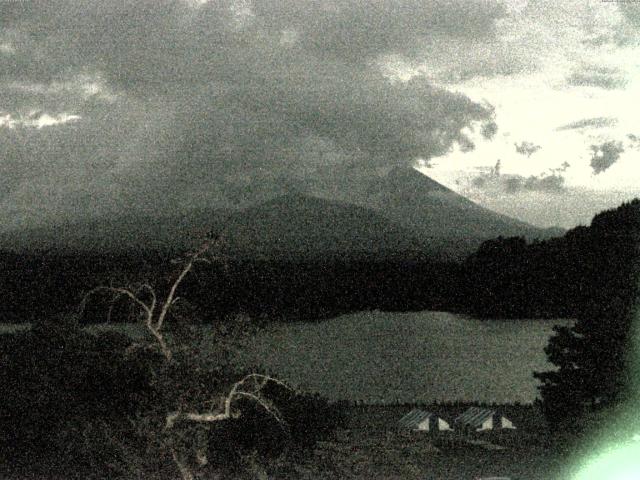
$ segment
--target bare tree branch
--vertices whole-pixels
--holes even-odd
[[[176,291],[186,276],[192,269],[195,263],[198,259],[202,259],[201,256],[210,249],[213,244],[218,244],[221,239],[221,235],[217,238],[205,241],[201,247],[193,254],[172,285],[166,299],[163,303],[162,309],[155,323],[155,329],[159,331],[163,325],[167,314],[174,301]]]
[[[206,240],[191,256],[171,286],[167,297],[163,302],[159,313],[155,319],[156,309],[158,303],[156,293],[153,287],[147,283],[142,283],[134,290],[122,287],[106,286],[100,286],[93,289],[86,294],[81,301],[79,314],[83,313],[87,301],[90,296],[99,291],[108,291],[116,294],[111,303],[108,314],[109,321],[113,310],[113,304],[122,296],[126,296],[133,302],[142,308],[145,314],[144,325],[154,338],[163,354],[168,361],[172,360],[172,352],[167,343],[161,330],[171,307],[178,301],[179,297],[176,297],[176,291],[186,276],[193,268],[194,264],[198,261],[211,262],[202,257],[213,245],[219,243],[221,236]],[[141,299],[140,295],[145,290],[151,297],[148,304]]]
[[[261,384],[260,389],[264,388],[268,382],[272,382],[277,384],[293,392],[293,388],[284,382],[278,379],[268,375],[260,374],[256,373],[252,373],[245,376],[239,383],[243,383],[250,379],[262,379],[263,383]]]
[[[269,404],[264,398],[252,393],[246,392],[240,391],[242,392],[236,392],[236,397],[245,397],[253,400],[259,405],[263,407],[277,422],[284,431],[285,422],[280,413],[278,409],[274,406]]]
[[[109,308],[107,315],[107,323],[111,323],[111,319],[113,310],[117,301],[122,295],[123,294],[116,294],[112,300],[111,300]]]
[[[108,319],[110,320],[115,304],[123,297],[128,297],[132,306],[138,306],[143,317],[142,321],[145,327],[154,338],[156,342],[145,345],[141,343],[133,343],[126,351],[127,355],[139,348],[159,347],[167,362],[172,362],[173,353],[166,340],[162,330],[172,307],[180,301],[186,301],[177,295],[177,291],[188,274],[194,271],[194,266],[200,262],[210,264],[220,257],[204,258],[205,254],[221,241],[222,235],[208,239],[196,250],[180,262],[183,266],[170,286],[165,299],[158,298],[155,289],[148,283],[135,284],[127,288],[110,285],[97,287],[89,291],[83,298],[80,305],[80,313],[83,312],[89,297],[99,291],[112,292],[114,295],[109,308]],[[234,406],[239,399],[247,399],[258,405],[277,421],[281,428],[285,428],[286,423],[280,411],[262,392],[270,381],[292,391],[287,384],[268,375],[253,373],[243,377],[232,385],[227,394],[210,400],[205,404],[217,404],[217,409],[210,405],[211,410],[202,412],[180,410],[167,413],[165,419],[165,430],[171,429],[180,421],[185,421],[208,424],[241,417],[242,412]],[[170,446],[171,454],[183,480],[195,480],[194,465],[184,459],[191,458],[188,454],[182,455],[175,446]],[[206,452],[202,443],[195,451],[197,464],[201,467],[207,463]]]
[[[284,425],[285,423],[277,409],[269,405],[265,398],[258,394],[270,380],[290,390],[293,389],[283,382],[268,375],[257,374],[253,373],[247,375],[232,385],[228,395],[224,399],[222,411],[201,413],[193,412],[173,412],[167,415],[165,426],[166,429],[171,429],[178,420],[186,420],[196,422],[209,423],[221,421],[233,418],[239,418],[241,412],[233,412],[232,408],[234,401],[241,397],[249,398],[253,400],[264,408],[267,412],[273,416],[280,425]],[[251,379],[263,381],[259,384],[255,384],[253,391],[240,390]]]
[[[157,301],[155,291],[149,284],[145,283],[144,283],[139,286],[139,287],[136,293],[137,294],[142,291],[145,290],[151,295],[151,303],[150,307],[151,311],[155,311],[156,303]]]
[[[118,294],[114,299],[114,300],[118,298],[123,295],[128,297],[142,308],[147,314],[149,317],[153,313],[148,305],[147,305],[141,300],[131,291],[128,289],[120,287],[104,286],[99,286],[86,293],[81,303],[81,308],[80,313],[82,313],[86,304],[88,297],[99,291],[108,291],[113,292]]]
[[[149,324],[148,329],[153,336],[155,337],[159,347],[161,351],[167,360],[167,361],[171,361],[173,357],[173,354],[171,350],[168,346],[166,342],[162,333]]]

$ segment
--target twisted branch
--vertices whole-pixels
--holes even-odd
[[[99,291],[108,291],[116,294],[112,300],[108,313],[108,318],[110,322],[114,303],[124,295],[141,308],[145,314],[144,323],[146,328],[156,340],[157,344],[167,361],[172,361],[173,354],[167,343],[161,330],[171,307],[181,298],[176,296],[178,288],[184,279],[192,270],[196,262],[204,262],[211,263],[209,259],[202,257],[213,245],[217,245],[222,239],[222,235],[205,241],[189,258],[187,262],[172,285],[166,298],[162,303],[162,307],[156,316],[158,303],[155,289],[147,283],[140,283],[136,289],[110,286],[99,286],[89,291],[83,298],[80,305],[79,313],[82,314],[90,296]],[[147,304],[140,296],[145,291],[151,296]]]
[[[266,400],[260,393],[269,381],[271,381],[284,387],[292,391],[293,389],[283,382],[271,376],[253,373],[247,375],[235,383],[230,390],[228,395],[224,398],[222,411],[201,413],[195,412],[184,412],[178,411],[167,414],[165,428],[170,430],[178,420],[183,420],[204,423],[211,423],[240,417],[240,412],[232,411],[232,407],[235,400],[242,397],[248,398],[253,400],[262,407],[282,426],[286,423],[277,408],[269,404]],[[252,391],[240,390],[251,379],[256,380],[256,383]],[[262,380],[258,384],[257,380]]]

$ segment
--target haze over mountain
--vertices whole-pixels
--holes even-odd
[[[0,236],[0,246],[13,249],[116,250],[139,249],[183,249],[193,245],[208,232],[224,231],[226,249],[233,253],[251,256],[277,256],[314,257],[325,255],[377,256],[426,254],[433,257],[460,258],[473,252],[484,240],[501,236],[523,236],[529,239],[546,238],[563,233],[558,229],[545,230],[483,208],[412,168],[396,167],[385,176],[360,183],[357,190],[342,192],[342,201],[334,201],[300,193],[289,193],[242,210],[199,209],[172,216],[122,216],[71,223],[56,227],[14,231]]]
[[[416,170],[408,167],[396,167],[389,172],[387,176],[373,181],[360,202],[380,211],[388,218],[416,232],[423,238],[428,238],[432,246],[439,251],[463,255],[475,250],[483,240],[496,237],[523,236],[529,240],[548,238],[564,234],[560,228],[542,229],[527,223],[495,212],[481,206],[458,194]]]
[[[0,232],[0,248],[12,250],[60,250],[68,252],[79,251],[122,251],[142,249],[159,250],[180,250],[191,247],[202,240],[212,230],[219,230],[221,226],[231,214],[229,210],[211,208],[187,211],[180,215],[157,216],[136,214],[115,216],[105,216],[92,219],[66,222],[59,225],[16,229],[6,232]]]
[[[287,192],[288,185],[320,185],[329,200],[351,202],[350,193],[341,193],[344,174],[365,180],[397,165],[418,166],[433,179],[488,208],[538,225],[571,227],[586,223],[596,212],[640,195],[640,135],[633,101],[638,97],[640,68],[634,60],[640,53],[637,2],[563,2],[516,0],[381,0],[369,3],[340,0],[168,0],[149,2],[47,0],[2,2],[0,9],[0,230],[46,228],[63,230],[73,223],[105,220],[116,224],[121,216],[178,215],[192,208],[243,208]]]
[[[425,242],[413,231],[387,219],[378,212],[359,206],[294,193],[279,197],[260,205],[245,210],[232,217],[225,230],[225,236],[231,249],[250,254],[262,254],[270,256],[291,254],[297,257],[303,256],[312,257],[335,254],[357,256],[385,255],[398,253],[419,252],[425,249]]]

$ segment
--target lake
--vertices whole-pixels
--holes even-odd
[[[484,402],[531,402],[537,397],[536,382],[531,372],[552,369],[543,350],[552,334],[552,325],[571,325],[570,320],[480,320],[451,313],[426,311],[411,313],[361,312],[317,323],[299,323],[278,325],[259,335],[250,345],[248,358],[261,359],[267,368],[300,388],[320,393],[333,399],[359,400],[370,403],[470,400]]]
[[[552,332],[553,325],[571,325],[571,320],[480,320],[452,313],[427,311],[408,313],[395,313],[374,311],[345,315],[331,320],[272,325],[251,340],[240,361],[249,365],[259,363],[279,377],[304,390],[320,393],[332,399],[360,400],[368,403],[453,401],[458,400],[505,403],[513,402],[530,403],[537,397],[536,382],[531,372],[551,369],[543,350]],[[120,329],[132,335],[143,333],[140,328],[130,325]],[[22,327],[0,324],[0,333]],[[92,331],[114,326],[93,326]]]

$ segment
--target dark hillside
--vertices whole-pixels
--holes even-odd
[[[233,216],[224,229],[225,243],[228,249],[250,257],[261,256],[273,259],[284,257],[312,260],[334,255],[353,258],[372,256],[383,258],[388,255],[420,254],[429,245],[414,232],[391,221],[374,211],[361,207],[298,194],[289,194],[240,212]]]
[[[368,190],[363,203],[380,212],[384,216],[420,234],[424,238],[428,238],[432,245],[453,258],[461,259],[476,250],[484,240],[500,237],[521,236],[530,241],[537,239],[545,239],[565,233],[558,229],[542,229],[507,216],[496,213],[469,200],[414,169],[397,167],[385,177],[374,180]]]
[[[638,269],[631,264],[640,243],[640,200],[636,199],[617,208],[602,212],[595,216],[589,227],[576,227],[561,237],[544,241],[528,243],[522,238],[500,238],[485,242],[478,251],[469,257],[464,265],[467,303],[467,309],[480,316],[521,318],[526,317],[579,317],[593,310],[602,303],[602,298],[622,297],[634,284],[633,272]]]

